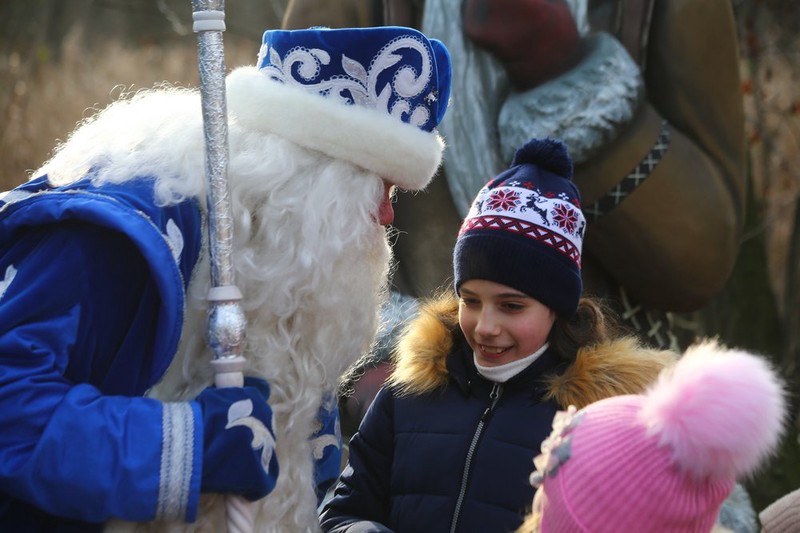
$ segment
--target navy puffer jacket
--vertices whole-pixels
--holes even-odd
[[[375,398],[350,443],[349,459],[330,501],[324,507],[320,517],[323,531],[352,533],[379,532],[505,532],[517,530],[531,505],[534,491],[529,482],[533,458],[540,453],[541,442],[550,434],[555,412],[571,404],[579,408],[606,396],[642,392],[664,366],[674,361],[673,353],[643,349],[633,338],[622,338],[579,350],[574,362],[567,364],[549,348],[525,370],[500,386],[480,377],[457,323],[457,300],[436,302],[425,305],[401,339],[391,379]]]
[[[390,387],[380,390],[350,445],[349,462],[332,498],[321,517],[324,531],[394,531],[398,532],[445,531],[473,532],[512,531],[520,525],[534,493],[529,481],[533,457],[538,454],[541,441],[550,433],[553,416],[559,407],[554,401],[542,401],[546,388],[540,377],[556,370],[557,360],[551,352],[546,352],[525,371],[504,384],[492,384],[477,373],[469,349],[459,348],[446,360],[450,381],[443,389],[420,395],[397,396]]]

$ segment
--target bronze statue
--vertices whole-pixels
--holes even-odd
[[[581,190],[588,227],[584,243],[582,275],[586,294],[607,298],[629,326],[656,347],[678,349],[692,341],[693,331],[678,331],[672,320],[675,314],[703,309],[724,286],[734,267],[744,220],[746,189],[744,114],[739,74],[739,53],[731,2],[725,0],[336,0],[339,10],[326,19],[319,16],[327,0],[289,0],[283,23],[287,29],[314,25],[395,24],[419,27],[430,37],[441,39],[453,55],[452,97],[448,116],[439,128],[447,143],[443,167],[424,193],[399,197],[395,206],[397,272],[394,277],[393,308],[384,333],[389,337],[416,311],[416,299],[446,286],[452,278],[452,249],[468,202],[486,181],[509,163],[516,148],[532,137],[556,136],[567,142],[575,164],[574,180]],[[387,372],[391,338],[380,337],[374,356],[345,377],[353,392],[342,403],[342,433],[352,434]],[[755,528],[748,494],[739,484],[723,506],[721,521],[738,532]]]
[[[415,300],[446,286],[452,277],[452,252],[459,226],[472,197],[487,180],[508,164],[515,149],[533,136],[560,137],[567,143],[575,163],[574,179],[581,191],[588,223],[582,269],[586,294],[605,298],[631,328],[656,347],[678,349],[690,342],[695,332],[674,327],[673,315],[701,309],[722,289],[735,264],[744,218],[746,172],[743,104],[739,81],[738,47],[731,4],[724,0],[385,0],[289,0],[283,23],[285,28],[394,24],[414,26],[445,43],[453,56],[453,80],[449,115],[439,127],[447,143],[443,167],[424,193],[400,196],[395,205],[395,225],[399,231],[393,248],[398,265],[392,282],[396,290],[386,335],[399,330],[397,323],[415,310]],[[345,383],[354,389],[342,406],[344,432],[353,431],[385,376],[392,339],[381,339],[373,355],[353,370]]]

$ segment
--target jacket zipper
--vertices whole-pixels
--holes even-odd
[[[467,455],[458,498],[456,504],[451,524],[450,532],[455,533],[457,527],[461,509],[466,492],[471,468],[475,451],[490,416],[494,410],[498,402],[503,389],[501,383],[494,383],[489,396],[490,403],[483,413],[478,424],[470,445]]]

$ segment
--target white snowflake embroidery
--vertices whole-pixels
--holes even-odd
[[[318,418],[315,420],[313,430],[313,437],[310,441],[313,456],[315,460],[319,460],[323,457],[325,449],[329,446],[333,446],[337,449],[340,447],[341,433],[340,421],[338,416],[334,415],[334,411],[337,407],[337,398],[335,394],[329,392],[323,395],[321,407],[321,411],[326,411],[326,416],[336,416],[333,434],[320,434],[323,428],[323,422]]]
[[[228,414],[228,423],[224,429],[228,429],[237,426],[246,426],[252,431],[253,435],[251,445],[254,450],[261,449],[261,464],[265,471],[268,471],[270,462],[275,448],[275,441],[273,435],[263,423],[255,417],[251,416],[253,411],[253,404],[251,399],[236,401],[229,407]]]
[[[412,36],[402,36],[393,40],[383,47],[372,60],[368,69],[358,62],[342,55],[342,69],[348,76],[337,75],[311,84],[320,74],[320,65],[328,65],[331,60],[330,54],[323,50],[315,48],[293,48],[282,58],[274,48],[267,50],[267,45],[263,45],[259,53],[262,58],[269,54],[270,63],[261,69],[275,79],[289,85],[300,86],[306,90],[312,90],[347,104],[353,104],[384,111],[397,119],[408,114],[410,123],[416,126],[423,126],[430,118],[430,111],[421,104],[412,109],[409,99],[419,95],[428,88],[433,72],[433,62],[429,52],[422,41]],[[395,72],[391,82],[377,88],[378,76],[401,61],[402,57],[394,52],[402,49],[410,49],[419,53],[421,58],[421,72],[417,73],[415,69],[407,65],[401,67]],[[293,78],[293,71],[305,81],[301,82]]]
[[[336,419],[333,434],[323,434],[313,438],[310,442],[314,459],[319,460],[323,457],[325,450],[328,446],[333,446],[337,449],[339,449],[341,436],[340,421]],[[315,425],[315,434],[321,430],[321,424],[317,421]]]
[[[329,446],[334,446],[337,450],[339,447],[339,440],[335,435],[325,434],[311,440],[312,454],[315,460],[319,460],[323,457],[325,449]]]
[[[1,299],[12,282],[16,275],[17,270],[14,265],[9,265],[6,269],[4,279],[0,283],[0,297]]]
[[[173,219],[169,219],[166,226],[166,234],[164,237],[172,252],[174,260],[178,263],[184,246],[184,238],[178,226]]]

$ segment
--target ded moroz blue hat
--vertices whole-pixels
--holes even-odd
[[[411,28],[387,26],[383,27],[336,29],[318,27],[302,30],[269,30],[264,33],[256,69],[245,67],[234,71],[228,79],[228,92],[232,110],[236,105],[247,112],[237,113],[237,119],[255,127],[269,130],[298,144],[336,158],[345,160],[374,172],[405,189],[422,189],[434,175],[441,161],[444,144],[436,129],[444,116],[449,100],[451,65],[449,53],[443,44]]]

